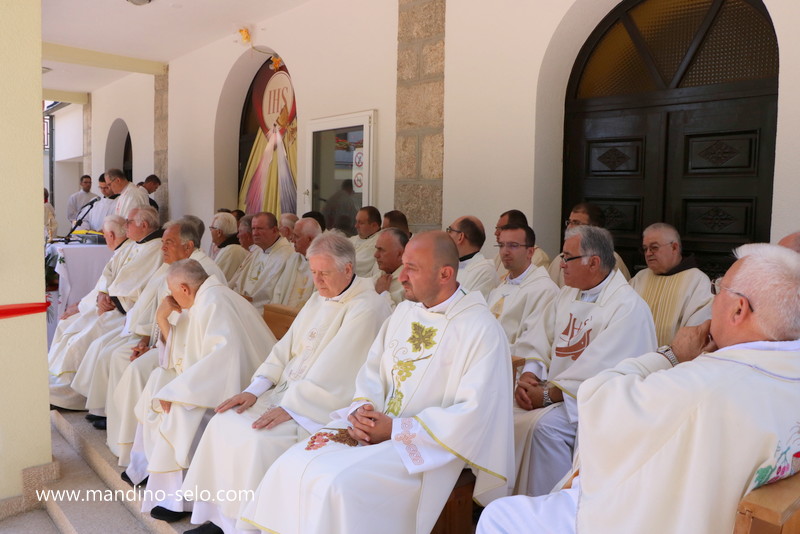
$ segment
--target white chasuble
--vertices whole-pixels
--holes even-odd
[[[257,312],[240,296],[233,292],[212,275],[198,289],[193,306],[181,313],[177,323],[171,330],[166,362],[152,374],[136,407],[137,415],[143,426],[144,445],[150,472],[169,472],[187,468],[191,459],[191,447],[207,409],[212,409],[226,399],[240,392],[265,354],[271,350],[275,339]],[[160,400],[172,402],[170,413],[162,412]]]
[[[364,239],[357,235],[350,237],[350,241],[354,245],[356,252],[356,264],[354,269],[357,275],[366,278],[372,277],[378,270],[375,258],[375,247],[380,231],[379,231]]]
[[[338,418],[304,442],[292,447],[274,463],[259,486],[254,501],[245,507],[242,520],[256,526],[283,534],[313,532],[363,532],[380,524],[382,534],[430,532],[462,468],[466,465],[477,475],[474,497],[483,504],[507,493],[512,480],[510,358],[506,336],[479,294],[458,290],[447,302],[428,311],[418,303],[402,301],[382,327],[357,378],[353,405],[333,414]],[[346,434],[346,415],[365,402],[394,419],[391,438],[377,445],[359,446]]]
[[[577,519],[578,532],[589,534],[605,532],[654,532],[666,534],[733,532],[737,506],[743,495],[757,487],[800,472],[800,419],[797,408],[800,404],[800,341],[744,343],[706,354],[672,368],[662,354],[652,353],[624,361],[586,382],[580,391],[578,402],[583,422],[579,427],[581,486]]]
[[[523,280],[511,280],[507,278],[489,294],[488,303],[490,310],[500,322],[511,346],[511,355],[519,355],[515,344],[518,337],[524,332],[530,329],[538,322],[542,320],[547,306],[555,297],[558,293],[558,287],[552,282],[545,268],[531,265],[528,270],[519,277]]]
[[[144,190],[129,182],[121,194],[117,197],[115,206],[114,213],[127,219],[132,209],[149,207],[149,196]]]
[[[475,291],[479,292],[483,295],[484,299],[488,299],[489,293],[500,283],[499,278],[492,262],[488,260],[479,252],[472,257],[464,261],[460,261],[457,275],[457,279],[464,289],[468,291]]]
[[[654,324],[648,306],[629,285],[620,271],[614,270],[594,303],[579,300],[580,293],[578,289],[565,286],[547,308],[542,320],[518,340],[519,355],[533,364],[526,363],[526,368],[550,385],[562,390],[570,422],[578,422],[576,402],[579,387],[587,379],[627,358],[653,350],[657,347]],[[516,459],[518,468],[516,490],[524,492],[528,485],[532,433],[536,423],[549,408],[539,408],[528,411],[515,406],[514,413]]]
[[[656,275],[649,268],[641,271],[631,280],[630,284],[647,303],[653,314],[659,347],[670,343],[678,329],[685,326],[696,326],[711,318],[711,305],[713,298],[710,289],[710,278],[698,269],[693,268],[671,275]]]
[[[561,256],[559,253],[550,264],[548,271],[554,282],[560,287],[564,287],[565,283],[564,280],[563,271],[561,268]],[[631,278],[630,273],[622,258],[614,251],[615,262],[616,260],[615,268],[623,274],[626,280],[630,280]]]
[[[294,308],[301,308],[311,296],[314,290],[313,280],[307,259],[301,254],[294,252],[287,261],[284,269],[275,287],[273,295],[272,303],[287,306]]]
[[[532,264],[537,267],[544,267],[546,272],[551,263],[551,260],[548,254],[540,247],[536,246],[534,253],[531,259]],[[501,281],[506,276],[508,272],[502,262],[500,252],[495,256],[494,261],[495,269]]]
[[[239,294],[252,299],[252,304],[259,314],[263,314],[264,305],[272,302],[274,289],[289,257],[293,254],[295,248],[284,238],[280,236],[271,247],[263,251],[259,249],[251,255],[245,266],[243,262],[243,270],[237,274],[235,279],[230,287]]]
[[[184,488],[207,490],[214,496],[218,490],[255,490],[270,465],[293,444],[309,439],[308,425],[313,425],[312,432],[327,423],[330,413],[349,403],[353,396],[357,372],[366,359],[369,348],[390,310],[385,300],[375,293],[369,280],[358,278],[336,299],[327,299],[315,293],[301,310],[286,335],[276,343],[266,360],[255,372],[255,377],[264,377],[276,385],[258,397],[256,404],[241,414],[231,410],[214,416],[203,434],[184,482]],[[305,428],[294,419],[270,429],[253,430],[250,425],[259,417],[274,406],[280,406],[303,421]],[[223,515],[233,522],[239,518],[242,501],[231,499],[215,503]],[[213,516],[196,515],[192,522],[201,523]]]
[[[225,246],[217,251],[213,259],[224,274],[226,280],[230,281],[238,269],[249,255],[249,251],[245,249],[240,245],[236,243],[232,243]]]

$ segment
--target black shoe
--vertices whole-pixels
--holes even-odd
[[[100,420],[105,420],[106,418],[105,416],[101,416],[92,414],[88,412],[85,416],[85,419],[90,422],[94,422]]]
[[[223,530],[212,522],[208,522],[198,527],[185,531],[184,530],[184,534],[224,534]]]
[[[120,476],[121,479],[128,484],[133,487],[146,485],[147,481],[149,477],[147,477],[138,484],[134,484],[130,478],[125,471],[123,471]]]
[[[107,422],[106,418],[102,418],[102,419],[95,420],[92,424],[96,429],[102,430],[106,430],[107,428]]]
[[[150,516],[156,519],[164,521],[170,523],[179,521],[191,515],[191,512],[178,512],[172,511],[160,506],[156,506],[150,511]]]

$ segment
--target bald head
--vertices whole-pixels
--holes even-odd
[[[796,252],[800,253],[800,232],[796,232],[786,236],[779,241],[778,245],[795,251]]]
[[[312,218],[302,218],[294,225],[293,232],[293,237],[294,247],[296,252],[305,256],[308,248],[311,243],[322,231],[318,222]]]
[[[451,267],[457,272],[459,261],[458,251],[455,245],[445,232],[437,231],[429,231],[414,235],[413,239],[429,243],[430,248],[434,261],[435,267],[439,268],[444,267]]]
[[[456,291],[458,284],[456,278],[458,266],[458,254],[454,241],[443,231],[430,231],[414,235],[406,247],[403,254],[403,270],[398,278],[405,291],[406,299],[415,302],[421,302],[428,308],[444,301]]]
[[[476,252],[482,247],[485,241],[485,231],[482,223],[477,217],[468,215],[460,217],[450,225],[450,237],[456,245],[459,257]]]

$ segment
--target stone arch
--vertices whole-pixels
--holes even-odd
[[[221,90],[214,123],[214,201],[217,206],[235,206],[238,202],[238,175],[237,171],[238,159],[239,130],[243,104],[250,86],[257,71],[271,54],[276,54],[271,48],[259,46],[258,51],[248,50],[243,52],[231,67]]]

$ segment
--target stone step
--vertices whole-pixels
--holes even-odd
[[[46,510],[42,509],[37,509],[10,517],[0,522],[0,534],[16,534],[25,533],[48,534],[60,534],[56,526],[50,518]]]
[[[117,457],[112,454],[106,444],[106,432],[96,429],[85,418],[85,412],[63,412],[55,410],[51,412],[51,422],[66,442],[82,459],[109,490],[116,491],[118,495],[134,497],[131,487],[120,479],[120,475],[124,469],[117,465]],[[187,519],[171,524],[151,518],[148,514],[141,513],[141,503],[137,495],[134,499],[121,499],[120,504],[125,507],[131,517],[135,518],[144,532],[156,534],[181,534],[185,531],[195,527]],[[140,532],[114,528],[114,532]]]

